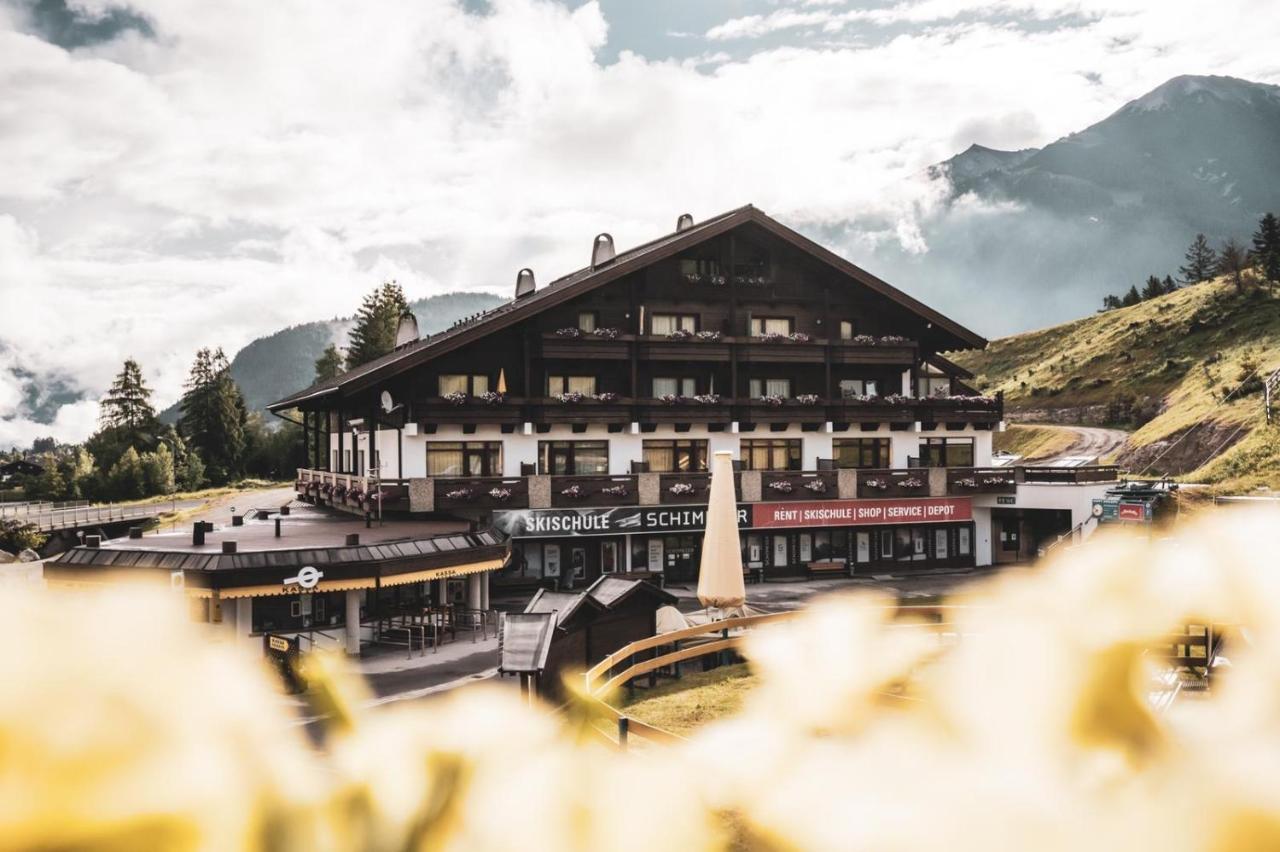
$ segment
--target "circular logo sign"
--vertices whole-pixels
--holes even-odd
[[[286,578],[283,582],[285,586],[293,585],[297,585],[305,589],[309,589],[315,587],[323,576],[323,572],[312,566],[305,566],[299,572],[297,576],[290,578]]]

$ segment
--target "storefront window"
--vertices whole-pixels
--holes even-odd
[[[481,477],[502,475],[502,442],[447,442],[442,441],[426,443],[427,476],[441,477],[477,476]]]
[[[705,471],[707,467],[707,440],[644,440],[643,445],[643,460],[650,472],[678,472]]]
[[[539,473],[555,475],[588,475],[608,473],[608,441],[539,441]]]
[[[926,467],[972,467],[974,463],[974,438],[926,438],[920,442],[920,465]]]
[[[890,438],[857,438],[853,439],[836,439],[832,442],[835,465],[839,468],[881,469],[891,467]]]
[[[798,439],[742,439],[740,454],[743,468],[749,470],[801,470],[801,449],[802,441]]]

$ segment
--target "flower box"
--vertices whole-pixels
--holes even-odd
[[[555,399],[562,403],[569,404],[574,404],[582,402],[585,397],[582,393],[574,391],[569,392],[554,394]]]
[[[785,398],[778,395],[766,395],[761,397],[760,396],[760,401],[766,405],[773,407],[782,407],[785,403]]]
[[[592,330],[592,335],[598,338],[610,340],[616,339],[622,334],[619,329],[611,327],[600,327]]]
[[[604,403],[616,403],[620,398],[618,394],[613,392],[603,392],[593,395],[593,398],[598,401]]]
[[[488,495],[491,498],[497,501],[507,501],[512,495],[512,491],[509,489],[496,487],[489,490]]]
[[[484,403],[490,405],[502,404],[505,400],[505,395],[499,392],[493,391],[480,394],[478,399]]]
[[[802,394],[795,397],[800,404],[810,406],[819,404],[821,400],[820,396],[816,394]]]
[[[700,340],[712,342],[719,341],[722,337],[721,332],[712,330],[698,331],[695,336]]]
[[[666,335],[667,339],[672,340],[688,340],[695,337],[695,333],[687,329],[676,329]]]
[[[580,499],[586,496],[585,490],[581,486],[574,484],[560,491],[560,495],[574,499]]]
[[[692,399],[698,404],[705,405],[713,405],[721,403],[721,395],[712,393],[710,394],[695,395]]]
[[[576,327],[568,327],[559,329],[554,332],[557,337],[572,339],[580,338],[583,335],[581,329]]]
[[[827,489],[827,486],[825,481],[821,479],[815,479],[802,486],[807,490],[813,493],[818,494],[826,493]]]
[[[462,405],[466,403],[468,399],[468,395],[463,392],[457,391],[449,393],[443,395],[442,399],[454,405]]]
[[[792,493],[794,489],[791,483],[785,480],[775,480],[769,482],[767,486],[770,490],[788,494]]]
[[[625,485],[608,486],[601,489],[600,493],[606,495],[613,497],[624,497],[628,495],[629,491]]]
[[[474,498],[475,494],[473,490],[469,488],[459,488],[446,492],[444,495],[446,499],[456,501],[468,501]]]
[[[668,488],[668,492],[674,495],[680,496],[691,495],[695,492],[695,488],[692,484],[679,482],[672,485]]]

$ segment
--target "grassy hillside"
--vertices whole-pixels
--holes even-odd
[[[1011,424],[1002,432],[998,432],[993,435],[993,450],[1019,455],[1024,462],[1047,458],[1065,452],[1075,439],[1072,433],[1062,430],[1027,424]]]
[[[1140,304],[1049,328],[996,340],[984,352],[960,353],[954,358],[977,375],[976,383],[986,391],[1003,390],[1010,419],[1028,422],[1062,422],[1120,426],[1136,429],[1119,460],[1132,470],[1186,474],[1188,479],[1217,483],[1226,488],[1247,488],[1262,484],[1280,487],[1280,453],[1274,449],[1280,431],[1264,426],[1261,379],[1280,367],[1280,297],[1256,284],[1242,294],[1224,280],[1193,286]]]

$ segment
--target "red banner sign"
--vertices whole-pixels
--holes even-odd
[[[954,498],[890,499],[880,500],[840,500],[805,502],[752,503],[752,528],[839,526],[890,524],[933,523],[970,520],[972,516],[971,499],[966,497]]]
[[[1117,517],[1119,520],[1134,521],[1146,521],[1146,505],[1138,503],[1127,503],[1121,502],[1117,508]]]

